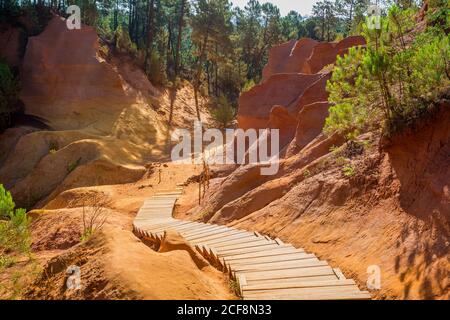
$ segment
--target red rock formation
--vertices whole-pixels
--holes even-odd
[[[20,29],[12,27],[6,24],[2,24],[0,27],[0,58],[5,60],[8,65],[12,67],[17,67],[21,64],[22,49],[22,45],[25,41],[26,34]]]
[[[329,104],[326,100],[325,102],[318,102],[304,106],[300,112],[298,116],[298,125],[296,131],[295,138],[295,142],[297,146],[301,149],[308,145],[310,142],[320,134],[325,123],[325,120],[328,116],[328,112]]]
[[[331,77],[331,73],[327,73],[322,75],[318,80],[310,85],[310,86],[295,102],[288,106],[288,109],[291,114],[296,115],[301,111],[304,106],[317,102],[329,101],[328,100],[329,93],[326,90],[326,86],[327,82]]]
[[[21,93],[21,98],[25,104],[27,113],[44,118],[57,128],[70,128],[77,129],[92,121],[93,113],[97,109],[108,109],[112,112],[121,110],[120,103],[124,103],[128,100],[120,78],[111,66],[98,57],[98,39],[95,30],[91,27],[83,25],[80,30],[68,30],[65,21],[56,15],[40,35],[29,38],[23,64],[23,89]],[[73,116],[68,118],[69,113]]]
[[[275,128],[280,129],[280,146],[285,147],[296,137],[288,149],[287,155],[291,155],[294,150],[298,151],[321,133],[327,113],[328,99],[328,94],[326,90],[326,85],[331,76],[331,72],[321,72],[325,66],[335,63],[337,56],[347,54],[349,47],[365,45],[365,41],[363,37],[356,36],[347,38],[337,43],[319,43],[315,40],[304,38],[297,41],[291,41],[271,49],[269,55],[269,61],[263,72],[263,80],[261,84],[242,94],[239,101],[238,121],[239,127],[246,130],[250,128],[260,129],[265,128]],[[305,106],[311,107],[302,114]],[[302,116],[308,117],[304,120],[300,119]],[[317,107],[317,116],[314,113]]]
[[[267,81],[254,87],[249,91],[242,94],[239,100],[239,106],[238,119],[239,127],[245,129],[254,128],[256,129],[267,128],[270,113],[273,106],[278,105],[287,106],[297,100],[300,95],[313,83],[319,79],[322,75],[308,75],[295,73],[289,74],[278,74],[274,75]]]
[[[270,113],[268,125],[268,128],[275,129],[280,129],[280,147],[284,146],[289,143],[292,139],[294,137],[297,125],[297,119],[291,115],[290,115],[286,107],[277,105],[273,107]]]
[[[357,46],[362,46],[366,44],[365,39],[360,36],[352,36],[354,37],[349,37],[343,40],[338,43],[321,43],[314,47],[313,51],[310,57],[305,65],[304,73],[313,74],[318,72],[322,70],[327,65],[335,63],[337,55],[341,56],[347,53],[349,48]]]
[[[317,41],[307,38],[303,38],[297,41],[291,41],[272,48],[269,53],[269,61],[263,71],[263,81],[268,80],[272,75],[280,73],[304,73],[305,66],[304,66],[307,60],[311,55],[314,48],[318,43]]]

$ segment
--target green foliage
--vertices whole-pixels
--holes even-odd
[[[8,268],[13,265],[14,265],[15,261],[16,260],[12,257],[4,255],[0,255],[0,270],[7,268]]]
[[[228,101],[226,97],[225,96],[221,96],[218,101],[218,107],[212,110],[211,113],[212,117],[214,121],[218,127],[223,129],[227,128],[233,124],[236,115],[235,110]]]
[[[146,71],[150,81],[155,85],[163,85],[167,83],[167,77],[165,71],[164,61],[157,51],[153,50],[152,50],[151,54]]]
[[[352,177],[356,174],[355,170],[352,165],[348,164],[344,166],[343,165],[342,172],[346,177]]]
[[[303,177],[306,179],[312,176],[312,174],[310,170],[306,169],[303,173]]]
[[[329,116],[326,120],[325,133],[339,132],[345,134],[348,139],[355,139],[360,133],[379,128],[383,129],[385,134],[391,134],[426,113],[429,107],[449,84],[450,65],[449,36],[436,27],[429,28],[410,43],[406,43],[405,30],[414,26],[415,9],[402,10],[394,5],[389,11],[388,16],[382,20],[382,30],[371,30],[364,26],[364,33],[368,44],[366,49],[360,48],[352,48],[347,55],[338,59],[331,79],[328,83],[327,87],[332,105]]]
[[[9,217],[10,213],[13,212],[14,208],[15,208],[15,204],[9,191],[6,190],[2,184],[0,184],[0,219],[4,219]]]
[[[426,39],[418,38],[413,49],[414,53],[410,58],[411,63],[412,75],[411,75],[414,80],[413,89],[420,95],[427,100],[433,100],[437,98],[438,91],[437,89],[443,86],[445,78],[448,83],[450,72],[450,35],[444,36],[434,37],[431,39]],[[426,35],[422,38],[427,38]]]
[[[341,166],[343,166],[347,164],[349,160],[346,158],[342,156],[339,156],[335,161],[336,165]]]
[[[0,184],[0,206],[2,213],[1,218],[5,220],[0,220],[0,267],[7,267],[14,263],[14,259],[12,255],[17,254],[28,254],[30,251],[31,240],[29,226],[31,221],[26,212],[25,209],[14,209],[15,205],[9,192],[7,192]]]
[[[127,30],[126,30],[121,26],[119,26],[117,30],[115,32],[115,37],[116,41],[115,43],[117,51],[123,54],[128,54],[135,57],[136,56],[138,51],[136,46],[132,41]]]
[[[430,10],[428,12],[427,18],[428,24],[439,27],[443,30],[450,28],[450,8],[447,0],[429,0],[428,2]]]
[[[229,280],[229,287],[232,292],[237,296],[239,297],[241,295],[240,288],[238,281],[231,278]]]
[[[252,79],[249,80],[245,83],[243,87],[242,92],[246,92],[251,90],[256,84],[254,80]]]
[[[79,158],[75,161],[70,162],[67,166],[67,172],[70,173],[76,169],[79,165],[81,161],[81,158]]]
[[[0,132],[11,125],[11,118],[12,114],[18,111],[18,97],[20,89],[19,83],[11,71],[7,64],[0,61]]]
[[[53,140],[52,139],[49,143],[49,153],[51,154],[55,154],[58,150],[59,149],[58,142]]]

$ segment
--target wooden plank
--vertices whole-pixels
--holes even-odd
[[[243,288],[248,285],[247,284],[246,277],[242,274],[237,277],[237,281],[239,286],[241,295],[242,295],[243,291]]]
[[[151,231],[155,233],[156,233],[169,230],[169,229],[175,231],[176,231],[176,227],[179,226],[186,224],[178,220],[178,224],[173,224],[165,226],[163,226],[156,228],[152,228]]]
[[[263,246],[271,243],[266,240],[259,239],[255,239],[250,241],[239,244],[232,245],[226,246],[221,246],[216,248],[220,251],[218,252],[231,250],[235,249],[248,248]]]
[[[255,247],[247,248],[239,248],[235,249],[223,250],[224,249],[219,250],[219,256],[223,257],[249,253],[266,251],[267,250],[281,247],[278,244],[274,243],[267,242],[267,244]]]
[[[285,254],[282,255],[266,256],[254,258],[234,259],[226,259],[224,260],[234,265],[244,265],[258,263],[266,263],[268,264],[281,261],[288,261],[306,259],[317,259],[314,254],[308,254],[301,252],[294,252]]]
[[[246,300],[367,300],[371,298],[370,294],[364,291],[356,293],[352,292],[348,293],[347,292],[333,293],[317,293],[297,295],[272,295],[268,298],[266,295],[262,295],[244,296],[243,299]]]
[[[185,236],[189,236],[202,235],[206,234],[211,231],[216,230],[228,230],[228,228],[226,227],[209,225],[205,225],[205,228],[204,228],[197,230],[187,231],[183,234],[185,234]]]
[[[165,226],[174,224],[179,223],[179,221],[174,219],[166,220],[159,219],[154,221],[149,221],[147,226],[146,224],[147,229],[148,228],[156,228],[163,227]]]
[[[339,268],[333,269],[324,261],[320,261],[312,254],[305,253],[303,249],[297,249],[290,245],[286,245],[278,237],[274,240],[257,232],[249,232],[233,228],[190,221],[177,220],[172,217],[173,208],[182,191],[168,191],[159,193],[144,202],[133,223],[133,228],[140,236],[152,237],[160,242],[166,230],[174,230],[180,233],[189,241],[193,243],[198,251],[218,268],[225,272],[229,272],[232,277],[236,276],[244,299],[370,299],[370,293],[360,291],[353,280],[346,279]]]
[[[148,228],[147,223],[149,223],[145,220],[140,220],[142,221],[134,221],[133,225],[138,229],[141,229],[143,232],[143,230]]]
[[[339,268],[335,268],[333,269],[336,275],[339,279],[346,279],[344,275],[340,269]]]
[[[197,230],[201,230],[204,226],[205,225],[197,222],[191,222],[191,224],[187,225],[181,226],[178,228],[177,229],[180,234],[185,234],[185,232],[190,231]]]
[[[263,257],[267,257],[286,254],[290,254],[305,253],[302,249],[297,249],[293,247],[288,247],[275,245],[273,249],[269,249],[262,251],[253,252],[247,253],[243,253],[225,256],[225,260],[230,261],[244,259],[256,258]]]
[[[197,228],[200,226],[202,226],[203,225],[196,222],[188,221],[179,220],[185,222],[185,224],[181,226],[177,227],[177,231],[181,233],[182,233],[182,231],[187,229],[190,230]]]
[[[139,220],[145,219],[149,222],[151,222],[159,220],[165,220],[163,219],[170,220],[178,220],[173,218],[171,215],[172,214],[156,214],[156,215],[152,213],[142,213],[138,215],[136,219]]]
[[[230,237],[219,239],[214,240],[214,242],[210,242],[210,245],[218,249],[219,250],[224,247],[233,245],[237,245],[243,243],[249,243],[249,242],[257,240],[258,239],[253,236],[249,236],[244,234],[237,234]]]
[[[162,204],[160,205],[153,204],[155,205],[152,205],[147,208],[142,208],[142,212],[146,212],[144,211],[151,212],[156,212],[166,210],[170,210],[172,213],[174,205],[173,207],[173,205]]]
[[[169,203],[153,203],[149,205],[142,208],[144,210],[149,210],[162,209],[173,208],[174,206],[173,204]]]
[[[250,234],[250,235],[247,233],[241,232],[239,233],[234,234],[227,236],[218,238],[210,240],[207,241],[209,245],[216,247],[219,247],[223,245],[230,245],[237,241],[239,243],[245,241],[247,241],[253,239],[257,239],[257,238]]]
[[[178,220],[171,218],[173,217],[159,217],[156,219],[150,219],[145,217],[145,215],[142,215],[135,219],[135,221],[144,222],[148,224],[146,225],[154,225],[158,223],[162,223],[167,222],[176,221]]]
[[[160,202],[167,203],[174,203],[178,200],[173,198],[169,199],[158,197],[160,198],[152,198],[144,202],[144,205],[147,205],[153,203],[162,203]]]
[[[222,237],[228,235],[235,234],[240,232],[242,231],[230,229],[217,229],[205,234],[199,235],[186,236],[186,239],[190,241],[204,241],[211,240]]]
[[[341,280],[337,279],[332,280],[306,281],[294,281],[282,283],[278,282],[278,283],[268,283],[252,284],[243,286],[243,292],[250,291],[254,291],[271,290],[278,289],[299,288],[318,287],[337,286],[341,286],[356,285],[354,281],[350,279]]]
[[[146,209],[141,209],[140,208],[139,213],[150,213],[154,214],[163,213],[167,213],[171,214],[173,210],[173,208],[172,206],[168,206],[166,207],[162,207],[164,208],[158,207],[153,207]]]
[[[284,270],[288,270],[293,269],[315,267],[322,266],[326,266],[328,265],[326,261],[321,261],[316,258],[311,259],[306,259],[290,261],[285,261],[269,263],[259,264],[239,265],[235,265],[231,263],[230,264],[235,272],[246,271],[261,271]]]
[[[166,199],[162,198],[158,199],[159,198],[154,198],[145,202],[144,206],[148,206],[154,204],[162,204],[160,203],[169,204],[176,204],[174,203],[178,200],[174,199]]]
[[[352,284],[351,285],[335,286],[336,285],[330,286],[313,287],[293,288],[281,288],[270,290],[260,290],[246,291],[244,295],[249,296],[257,295],[259,296],[264,295],[268,297],[275,294],[280,295],[287,295],[296,296],[304,294],[321,293],[335,293],[340,292],[353,293],[357,293],[360,291],[356,285]]]
[[[273,284],[277,285],[282,284],[287,284],[300,282],[301,283],[310,282],[321,281],[336,280],[340,280],[333,274],[325,274],[327,275],[309,276],[302,276],[294,278],[269,279],[267,279],[251,280],[247,281],[248,285],[269,285]]]
[[[169,224],[173,224],[175,220],[159,220],[152,223],[147,220],[137,220],[142,222],[146,221],[146,224],[140,224],[147,229],[156,228],[162,226],[168,225]]]
[[[163,206],[157,205],[152,205],[148,207],[144,207],[140,208],[139,212],[161,212],[165,210],[172,211],[173,207],[173,205],[168,204]]]
[[[244,271],[238,272],[245,275],[248,282],[255,280],[283,279],[292,278],[296,278],[310,276],[330,275],[334,275],[332,268],[328,266],[318,266],[320,267],[303,268],[269,271]]]

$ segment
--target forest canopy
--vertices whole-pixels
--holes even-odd
[[[76,4],[81,8],[82,23],[95,27],[104,43],[110,45],[119,53],[130,55],[146,72],[152,83],[156,85],[176,87],[181,80],[187,80],[194,85],[196,101],[199,93],[210,96],[219,106],[221,101],[226,105],[237,107],[239,95],[261,81],[262,71],[267,62],[269,49],[278,44],[291,40],[307,37],[321,41],[337,41],[349,35],[362,35],[369,4],[368,0],[327,0],[317,1],[313,7],[311,15],[305,17],[293,10],[283,17],[278,7],[271,3],[254,0],[249,0],[243,8],[236,7],[228,0],[33,0],[0,0],[1,15],[0,19],[14,20],[17,16],[25,14],[36,22],[35,34],[42,29],[51,12],[66,16],[66,9],[69,5]],[[376,2],[382,10],[382,15],[387,18],[389,9],[394,4],[401,10],[409,10],[418,11],[423,4],[422,0],[381,0]],[[433,6],[445,6],[445,0],[431,0]]]
[[[40,7],[45,7],[56,13],[66,16],[66,8],[73,3],[81,7],[82,23],[96,27],[102,39],[116,44],[121,51],[132,54],[146,70],[151,81],[158,85],[164,85],[178,78],[189,80],[199,89],[214,97],[224,96],[235,106],[240,93],[261,80],[262,69],[267,62],[269,49],[273,46],[289,40],[307,37],[324,41],[331,41],[358,33],[368,6],[367,0],[353,0],[319,1],[314,5],[311,16],[303,16],[293,10],[283,17],[278,7],[270,3],[262,3],[256,0],[249,0],[244,8],[235,7],[227,0],[47,0],[20,1],[16,0],[0,0],[0,6],[3,18],[21,14],[26,11],[42,25],[45,18]],[[404,8],[421,5],[420,1],[396,1]],[[379,1],[382,7],[386,8],[392,1]]]

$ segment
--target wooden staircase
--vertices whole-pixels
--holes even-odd
[[[329,266],[326,261],[321,261],[313,254],[284,243],[279,239],[272,239],[257,232],[251,232],[229,227],[197,222],[183,221],[173,218],[172,213],[176,202],[182,193],[182,188],[177,186],[177,190],[160,192],[144,202],[134,221],[134,231],[138,236],[157,243],[161,242],[165,231],[170,230],[177,231],[187,240],[213,265],[221,271],[228,273],[230,277],[238,282],[240,293],[243,299],[250,300],[318,300],[371,299],[368,291],[360,291],[353,279],[346,279],[340,270]]]

